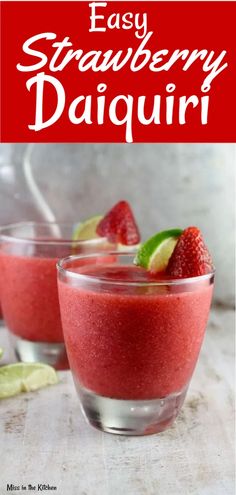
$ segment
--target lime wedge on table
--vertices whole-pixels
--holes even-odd
[[[154,273],[157,273],[165,270],[168,264],[169,259],[182,232],[182,229],[173,229],[171,230],[163,231],[156,234],[150,238],[144,243],[140,247],[135,258],[134,262],[136,265],[141,266]]]
[[[0,367],[0,399],[2,399],[16,395],[22,392],[30,392],[46,386],[55,384],[59,381],[55,369],[48,365],[39,363],[17,363]]]
[[[79,224],[75,228],[73,234],[73,238],[72,238],[74,241],[79,240],[87,240],[92,239],[99,236],[96,233],[96,229],[98,224],[104,216],[98,215],[90,218],[84,222]]]

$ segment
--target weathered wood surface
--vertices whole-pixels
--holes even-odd
[[[234,355],[234,311],[218,309],[213,311],[199,362],[183,409],[174,426],[164,433],[147,437],[120,437],[102,433],[88,426],[83,419],[73,385],[70,372],[60,372],[61,382],[56,386],[0,402],[0,495],[6,495],[8,483],[23,485],[43,483],[56,486],[58,491],[44,491],[44,493],[55,493],[62,495],[234,495],[234,450],[233,403],[234,375],[233,371]],[[14,357],[8,343],[7,334],[5,328],[0,328],[0,347],[7,349],[2,363],[12,362]]]

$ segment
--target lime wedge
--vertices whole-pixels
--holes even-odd
[[[72,239],[73,241],[80,240],[87,240],[92,239],[98,237],[96,233],[96,229],[98,224],[104,216],[98,215],[90,218],[84,222],[77,225],[74,230]]]
[[[134,251],[136,252],[140,247],[140,242],[139,244],[131,245],[128,246],[120,243],[118,243],[116,247],[118,251],[124,252],[124,251],[128,253],[130,252],[134,252]]]
[[[58,379],[55,369],[48,365],[39,363],[17,363],[0,367],[0,399],[2,399],[16,395],[22,392],[30,392],[46,386],[58,383]]]
[[[150,238],[144,243],[140,247],[134,260],[134,263],[139,266],[141,266],[154,273],[161,272],[165,270],[168,264],[169,259],[182,232],[182,229],[173,229],[171,230],[163,231],[156,234]]]
[[[1,358],[2,357],[4,352],[2,348],[0,348],[0,360]]]

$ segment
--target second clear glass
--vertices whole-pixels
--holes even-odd
[[[0,288],[1,302],[4,318],[17,355],[20,360],[28,362],[38,361],[45,362],[54,366],[58,369],[69,368],[65,349],[59,308],[56,271],[56,263],[58,259],[66,255],[106,250],[108,246],[106,239],[96,238],[86,241],[72,241],[73,229],[73,224],[24,222],[0,228],[0,265],[1,271]]]

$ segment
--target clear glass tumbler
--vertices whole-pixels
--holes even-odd
[[[134,253],[121,253],[117,252],[109,252],[108,260],[102,259],[99,253],[87,256],[72,256],[59,261],[58,266],[58,288],[63,330],[70,365],[84,415],[90,424],[106,432],[128,435],[142,435],[160,432],[172,424],[182,406],[199,353],[207,322],[212,297],[214,273],[189,279],[173,280],[162,278],[158,280],[151,276],[144,269],[133,266]]]
[[[87,241],[72,241],[73,225],[56,223],[46,223],[24,222],[0,228],[0,286],[1,304],[6,325],[10,332],[10,336],[17,355],[20,360],[28,362],[41,361],[52,365],[59,369],[68,369],[68,362],[65,349],[60,314],[57,289],[56,262],[63,256],[79,253],[89,253],[106,249],[108,245],[106,239],[98,238]]]

